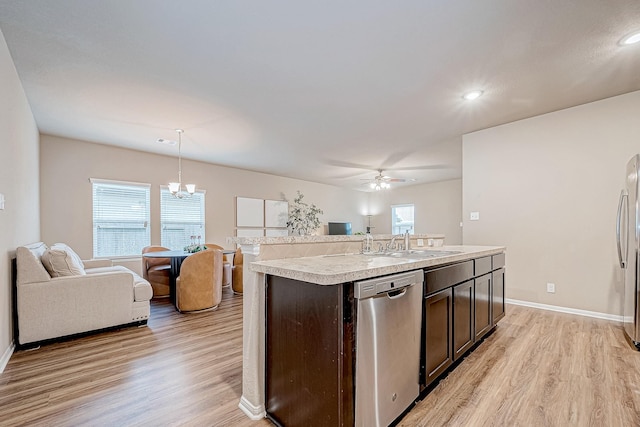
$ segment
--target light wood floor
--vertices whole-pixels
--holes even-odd
[[[193,314],[179,314],[167,300],[152,301],[152,314],[147,327],[125,329],[44,346],[37,350],[15,352],[0,377],[0,426],[26,425],[35,426],[271,426],[266,420],[252,422],[237,408],[241,394],[242,334],[242,297],[224,289],[222,302],[217,310]]]
[[[153,302],[149,327],[127,329],[45,346],[38,350],[15,352],[0,378],[0,426],[26,425],[31,426],[239,426],[258,427],[271,425],[266,420],[250,421],[237,407],[241,393],[241,298],[225,290],[222,304],[217,311],[188,315],[179,314],[166,302]],[[640,426],[640,353],[629,348],[617,323],[514,306],[508,306],[507,314],[494,333],[469,356],[401,421],[403,426]]]
[[[640,426],[640,353],[630,347],[625,340],[621,326],[614,322],[508,305],[506,317],[501,320],[495,331],[402,420],[401,426],[559,426],[586,426],[623,427]]]

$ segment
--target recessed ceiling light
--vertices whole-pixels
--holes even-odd
[[[158,143],[172,146],[176,145],[176,141],[172,140],[162,139],[164,138],[159,138],[155,141]]]
[[[628,35],[622,38],[619,43],[622,46],[626,46],[634,44],[640,42],[640,32],[636,32]]]
[[[474,90],[469,92],[468,92],[463,95],[462,98],[466,100],[474,100],[480,97],[484,92],[481,90]]]

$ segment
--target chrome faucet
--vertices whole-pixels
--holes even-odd
[[[401,238],[404,236],[402,235],[401,235],[392,236],[392,237],[390,241],[387,245],[386,247],[387,251],[394,250],[398,250],[397,245],[395,241],[397,238]]]

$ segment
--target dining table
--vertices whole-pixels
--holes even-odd
[[[148,252],[142,255],[148,258],[168,258],[170,261],[169,277],[170,299],[173,305],[176,306],[176,283],[180,273],[181,266],[184,260],[196,252],[189,252],[182,250],[169,250],[165,251]],[[224,249],[222,251],[224,255],[233,254],[237,251]]]

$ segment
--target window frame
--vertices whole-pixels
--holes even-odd
[[[91,185],[92,217],[92,257],[98,259],[115,259],[128,258],[140,256],[143,248],[150,245],[151,238],[150,225],[150,196],[151,184],[145,183],[113,180],[94,178],[90,178]],[[97,195],[101,187],[122,187],[123,196],[126,188],[144,190],[144,195],[143,216],[135,215],[128,219],[115,218],[120,213],[114,210],[104,209],[105,206],[114,206],[113,204],[103,200],[101,201],[96,199]],[[141,242],[133,249],[128,253],[109,253],[106,250],[106,244],[99,244],[103,241],[99,236],[100,224],[116,223],[123,222],[130,224],[129,225],[142,222],[142,227],[120,227],[120,229],[129,229],[144,228],[144,233],[141,237]],[[106,216],[104,218],[96,219],[97,214]],[[119,227],[112,227],[102,226],[103,229],[113,228],[117,229]],[[115,216],[112,218],[107,218],[108,213]],[[138,198],[132,202],[139,202],[142,199]]]
[[[168,238],[165,234],[165,225],[167,222],[180,223],[176,221],[167,221],[165,218],[165,195],[167,200],[175,201],[176,203],[187,202],[194,197],[192,196],[186,199],[178,199],[172,196],[167,185],[160,185],[160,236],[161,246],[167,247],[171,250],[182,250],[186,246],[193,243],[205,244],[206,226],[206,190],[197,189],[194,194],[201,198],[200,211],[200,231],[193,234],[195,236],[200,236],[200,239],[193,240],[186,238],[187,233],[183,242],[174,244],[168,240]]]
[[[408,230],[411,235],[415,234],[415,204],[411,203],[406,203],[402,204],[391,205],[391,234],[394,235],[404,234],[407,229],[405,227],[396,225],[396,221],[395,220],[398,216],[395,209],[402,208],[412,208],[412,215],[411,226]],[[396,228],[398,229],[396,232]]]

